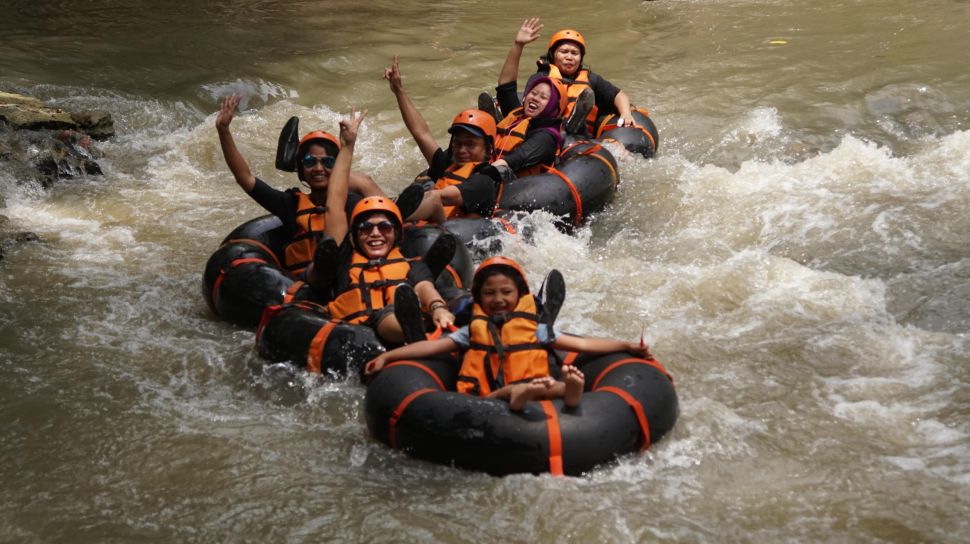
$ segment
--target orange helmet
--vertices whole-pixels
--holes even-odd
[[[483,282],[484,284],[483,272],[490,268],[497,267],[503,267],[510,268],[518,277],[513,279],[520,291],[520,296],[530,293],[525,272],[518,263],[513,260],[503,256],[496,256],[487,259],[480,264],[473,275],[472,288],[473,299],[477,302],[480,302],[480,295]]]
[[[356,204],[351,213],[349,225],[353,228],[360,222],[362,222],[370,215],[374,213],[386,213],[396,223],[395,227],[396,231],[395,245],[399,244],[402,237],[403,221],[402,216],[398,207],[392,200],[386,197],[376,196],[371,196],[363,199]],[[355,243],[356,237],[351,235],[351,243]]]
[[[488,143],[493,141],[497,132],[495,120],[493,116],[479,109],[468,109],[459,113],[453,120],[448,132],[454,134],[457,127],[477,129],[469,131],[476,135],[484,137]]]
[[[339,141],[336,137],[329,133],[318,129],[307,134],[301,139],[297,148],[296,167],[298,174],[299,180],[305,180],[304,170],[300,160],[305,153],[310,144],[315,142],[329,145],[324,146],[328,148],[328,152],[333,152],[334,156],[341,148]],[[329,148],[333,145],[333,149]]]
[[[300,140],[299,149],[302,151],[305,145],[309,145],[310,142],[321,140],[328,142],[334,146],[338,152],[341,146],[339,140],[333,135],[327,132],[318,129],[317,131],[313,131],[307,134]]]
[[[585,38],[577,31],[572,29],[564,29],[557,32],[551,37],[548,46],[550,60],[552,58],[552,54],[561,41],[571,41],[578,44],[581,52],[581,56],[585,56],[586,46]]]

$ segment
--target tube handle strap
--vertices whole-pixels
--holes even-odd
[[[322,366],[322,360],[326,342],[330,334],[337,324],[337,321],[329,321],[321,327],[314,336],[311,342],[308,350],[306,367],[309,372],[320,374]]]
[[[212,307],[217,309],[217,303],[219,290],[223,281],[230,269],[234,268],[247,263],[256,263],[269,264],[264,259],[256,258],[246,258],[242,259],[236,259],[230,262],[229,269],[225,268],[221,269],[219,275],[216,279],[213,285],[211,296]]]
[[[424,364],[419,361],[409,360],[400,360],[387,364],[384,368],[384,370],[398,366],[406,366],[416,368],[424,372],[435,381],[441,391],[445,391],[447,389],[441,380],[440,377]]]
[[[650,443],[650,433],[649,424],[642,405],[627,392],[619,388],[612,386],[608,386],[600,389],[598,391],[608,392],[616,395],[630,406],[634,413],[642,433],[643,441],[641,447],[641,451],[649,449]]]
[[[283,309],[283,305],[271,305],[264,307],[260,320],[255,333],[257,346],[258,345],[265,328],[268,323]]]
[[[590,390],[597,390],[598,386],[602,379],[612,371],[621,366],[628,364],[646,364],[659,370],[673,382],[674,380],[671,374],[664,368],[660,362],[653,359],[649,360],[631,357],[616,361],[611,364],[599,374],[599,376],[592,386]]]
[[[556,175],[564,182],[571,193],[575,203],[575,214],[573,222],[574,226],[578,226],[582,223],[583,217],[583,207],[582,198],[578,190],[572,181],[561,171],[555,168],[551,168],[547,171]]]
[[[257,240],[245,238],[242,239],[236,239],[228,240],[225,244],[236,243],[244,243],[255,246],[271,256],[277,268],[283,268],[275,252],[267,246]]]
[[[561,476],[564,474],[563,469],[561,429],[559,422],[558,413],[552,402],[548,400],[541,400],[540,403],[546,416],[548,440],[549,442],[549,473],[555,476]]]
[[[397,425],[404,412],[411,403],[419,397],[429,393],[435,392],[435,390],[430,388],[425,388],[413,392],[403,399],[393,411],[389,420],[389,433],[388,440],[389,444],[392,449],[398,449],[397,438]]]

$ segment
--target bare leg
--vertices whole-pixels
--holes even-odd
[[[433,223],[440,224],[445,221],[444,209],[442,203],[440,195],[437,190],[432,190],[426,192],[421,203],[415,211],[405,219],[410,221],[427,220]]]
[[[387,343],[394,344],[402,344],[405,340],[404,335],[400,325],[393,313],[389,313],[377,324],[376,331],[380,339]]]
[[[553,385],[554,381],[549,377],[543,377],[541,378],[536,378],[529,382],[513,385],[510,391],[509,405],[512,410],[517,411],[522,410],[527,402],[538,397],[542,397],[547,391],[549,387]]]
[[[579,404],[582,395],[585,378],[583,373],[576,367],[572,365],[566,365],[562,368],[563,382],[565,383],[564,404],[568,407],[574,407]]]

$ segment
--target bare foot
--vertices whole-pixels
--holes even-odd
[[[574,407],[578,405],[582,396],[585,379],[584,375],[578,368],[573,365],[564,365],[562,369],[563,380],[565,384],[564,403],[567,407]]]
[[[544,377],[540,378],[536,378],[527,383],[517,384],[512,387],[509,400],[510,408],[514,411],[518,411],[522,410],[527,402],[543,395],[554,381],[549,377]]]

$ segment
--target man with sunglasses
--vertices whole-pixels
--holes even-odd
[[[367,197],[356,204],[349,215],[345,212],[350,170],[358,129],[367,111],[358,115],[352,108],[350,117],[340,121],[340,138],[342,145],[332,172],[330,189],[327,196],[328,219],[325,228],[325,238],[320,241],[318,252],[331,254],[339,265],[332,272],[332,299],[327,306],[332,319],[373,327],[383,342],[400,345],[405,339],[404,332],[393,312],[394,294],[399,285],[406,284],[412,286],[422,307],[429,313],[437,326],[446,327],[454,323],[455,318],[434,286],[434,275],[423,261],[408,261],[397,248],[403,236],[403,219],[397,205],[387,197]],[[314,290],[318,295],[322,291],[318,276]]]
[[[280,218],[290,239],[282,255],[285,269],[297,279],[303,279],[315,253],[317,239],[324,230],[327,193],[331,173],[341,144],[334,136],[324,131],[312,131],[301,139],[297,154],[297,171],[299,179],[310,189],[309,195],[295,188],[284,191],[277,190],[253,175],[247,163],[235,144],[229,127],[240,101],[241,96],[231,95],[223,101],[215,122],[225,160],[238,185],[267,211]],[[351,210],[362,196],[384,196],[383,192],[368,175],[352,172],[349,177],[349,188],[352,192],[347,199],[347,209]]]

